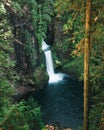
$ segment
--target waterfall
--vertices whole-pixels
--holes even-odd
[[[63,80],[64,77],[70,77],[68,75],[61,73],[56,73],[54,72],[54,68],[53,63],[52,56],[50,48],[50,45],[47,45],[45,41],[42,41],[42,50],[43,50],[45,55],[46,63],[47,72],[49,76],[49,83],[56,83]]]
[[[51,76],[55,74],[54,71],[53,62],[52,57],[51,50],[46,51],[44,52],[45,54],[46,61],[47,71],[48,75]]]

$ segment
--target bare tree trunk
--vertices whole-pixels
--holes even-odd
[[[89,116],[89,59],[90,55],[89,57],[90,49],[90,22],[91,8],[91,0],[87,0],[86,7],[86,21],[85,34],[85,38],[84,53],[84,130],[89,130],[89,118],[88,120]]]

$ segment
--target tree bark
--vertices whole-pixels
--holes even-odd
[[[91,0],[87,0],[86,5],[86,18],[85,33],[85,38],[84,53],[84,130],[89,130],[89,118],[88,120],[89,116],[89,61],[90,53],[89,55],[90,51],[90,24],[91,10]]]

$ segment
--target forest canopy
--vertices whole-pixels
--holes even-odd
[[[84,57],[85,37],[86,1],[84,0],[47,0],[1,0],[0,3],[0,130],[28,130],[37,129],[41,130],[44,126],[41,119],[41,110],[37,103],[31,98],[27,101],[21,100],[20,97],[18,101],[15,97],[17,97],[19,88],[23,88],[24,93],[32,91],[42,88],[47,81],[48,77],[46,72],[46,68],[42,52],[41,45],[43,39],[50,45],[52,46],[53,54],[53,58],[55,69],[60,69],[78,80],[83,83],[84,79]],[[89,130],[104,130],[104,116],[104,90],[103,86],[104,82],[104,22],[104,7],[103,9],[104,1],[102,0],[97,0],[92,2],[91,13],[91,17],[90,21],[91,25],[90,30],[90,52],[89,63],[90,67],[89,82]],[[38,122],[35,127],[33,122]],[[22,125],[20,121],[21,121],[22,119]]]

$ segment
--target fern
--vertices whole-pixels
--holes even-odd
[[[5,114],[4,119],[1,124],[1,127],[5,130],[6,130],[11,127],[14,130],[29,130],[35,128],[37,128],[37,130],[41,130],[43,126],[41,119],[40,108],[34,101],[31,97],[27,102],[23,100],[17,104],[12,105],[8,108],[8,112],[6,109],[2,109],[2,112],[4,116]]]

